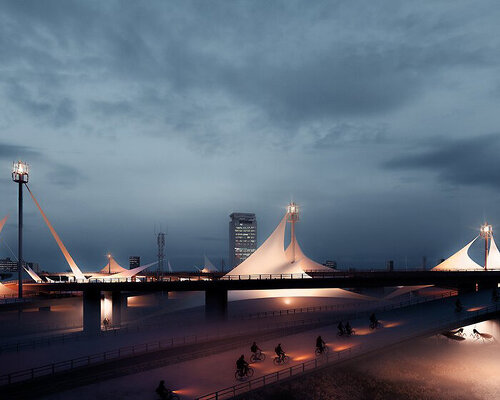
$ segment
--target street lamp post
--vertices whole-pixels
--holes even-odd
[[[492,236],[492,226],[486,223],[482,225],[480,229],[480,233],[481,237],[483,237],[485,241],[485,258],[484,267],[486,271],[487,269],[488,249],[488,243]]]
[[[296,261],[295,260],[295,223],[300,220],[299,219],[299,209],[298,205],[294,202],[291,202],[287,207],[287,220],[290,222],[291,226],[291,238],[292,258],[292,262]]]
[[[111,254],[109,253],[107,254],[108,260],[108,273],[111,274]]]
[[[13,162],[12,174],[12,178],[14,182],[18,183],[18,252],[18,297],[23,298],[22,277],[23,264],[22,247],[22,243],[23,235],[22,237],[23,223],[23,184],[26,184],[28,182],[29,172],[29,165],[21,161]]]

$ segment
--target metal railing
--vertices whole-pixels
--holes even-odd
[[[25,369],[0,376],[0,386],[33,379],[40,376],[51,375],[76,368],[141,354],[153,352],[170,348],[192,344],[204,343],[236,336],[242,334],[250,334],[249,329],[240,329],[237,331],[232,330],[231,335],[224,335],[219,333],[214,335],[191,335],[163,340],[154,341],[128,346],[120,347],[120,348],[64,361],[53,363],[38,367]],[[330,324],[338,321],[338,315],[333,318],[320,318],[297,320],[282,322],[267,326],[267,331],[293,327],[297,327],[315,324]],[[451,291],[436,296],[411,299],[407,301],[396,303],[382,307],[369,310],[371,311],[382,312],[408,306],[415,305],[434,300],[446,298],[454,295],[455,291]],[[366,310],[340,316],[341,320],[356,319],[366,315]],[[258,328],[256,332],[262,332],[262,329]]]
[[[343,350],[327,354],[321,358],[317,358],[271,373],[228,387],[213,392],[196,398],[196,400],[217,400],[230,399],[250,391],[262,388],[269,385],[288,379],[296,375],[300,375],[314,370],[340,362],[361,354],[361,350],[369,347],[365,345],[361,344]],[[457,315],[453,318],[445,320],[441,319],[430,321],[431,324],[441,323],[441,326],[437,328],[434,326],[425,330],[400,337],[397,341],[389,343],[391,346],[401,343],[417,336],[424,336],[433,332],[443,329],[448,325],[452,323],[456,325],[473,319],[485,314],[498,313],[500,309],[500,305],[495,304],[476,311],[467,313],[465,318],[460,318],[462,315]]]

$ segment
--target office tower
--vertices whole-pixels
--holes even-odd
[[[140,256],[130,256],[129,259],[129,269],[132,269],[140,266]]]
[[[257,223],[255,214],[251,213],[233,213],[230,215],[229,230],[229,267],[232,268],[238,265],[251,255],[257,249]]]

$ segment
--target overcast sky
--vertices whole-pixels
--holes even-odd
[[[17,190],[9,175],[12,161],[20,158],[31,164],[30,187],[81,269],[94,270],[106,263],[104,255],[110,250],[121,264],[128,265],[128,255],[141,255],[144,263],[156,259],[155,227],[167,230],[167,254],[176,270],[202,263],[204,252],[217,266],[228,253],[228,215],[235,211],[257,213],[260,244],[281,219],[285,206],[292,198],[302,206],[298,236],[305,253],[317,261],[337,260],[341,266],[383,266],[388,258],[400,265],[420,265],[425,254],[429,265],[459,249],[476,235],[478,226],[486,219],[500,230],[500,3],[496,1],[262,1],[5,1],[0,2],[0,171],[0,215],[11,214],[1,238],[0,257],[11,256],[6,244],[17,251]],[[50,270],[64,270],[68,267],[31,199],[25,191],[25,257]]]

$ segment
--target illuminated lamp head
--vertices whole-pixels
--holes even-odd
[[[482,225],[480,229],[480,233],[481,237],[486,238],[490,238],[492,235],[493,230],[491,225],[490,225],[486,223]]]
[[[29,174],[29,166],[28,164],[20,160],[16,162],[13,162],[12,171],[12,178],[14,182],[26,183],[28,182]]]
[[[295,202],[291,202],[287,207],[287,217],[288,221],[298,221],[299,219],[299,207]]]

